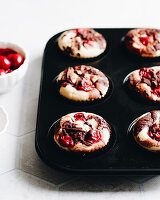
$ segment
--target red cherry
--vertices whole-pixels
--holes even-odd
[[[89,40],[84,40],[84,43],[90,45],[88,46],[92,46],[93,45],[93,41]]]
[[[0,55],[7,56],[5,55],[4,55],[6,51],[6,49],[2,48],[0,48]]]
[[[59,141],[62,146],[66,147],[70,146],[70,147],[74,146],[74,142],[70,136],[66,136],[62,135],[59,139]]]
[[[0,55],[7,56],[10,54],[14,54],[17,53],[17,52],[9,48],[0,48]]]
[[[147,46],[150,40],[150,36],[145,36],[147,37],[140,37],[140,40],[143,45]]]
[[[157,88],[156,88],[153,90],[151,91],[154,93],[158,96],[160,96],[160,86]]]
[[[157,132],[156,134],[156,138],[159,139],[160,139],[160,132]]]
[[[140,76],[142,76],[142,78],[147,78],[151,79],[153,75],[154,69],[151,69],[144,68],[140,69],[140,73],[139,71]]]
[[[76,121],[79,120],[86,121],[86,119],[83,113],[76,113],[74,116],[74,117]]]
[[[0,69],[0,75],[2,75],[6,74],[6,71],[4,69]]]
[[[156,125],[155,123],[154,125],[149,128],[149,130],[148,134],[151,138],[155,140],[160,141],[160,130]]]
[[[87,92],[92,90],[94,86],[93,85],[86,82],[82,83],[84,84],[78,86],[77,89],[86,91]]]
[[[87,34],[88,32],[88,30],[83,28],[79,28],[81,29],[75,29],[77,36],[80,34],[83,35],[83,34]]]
[[[18,68],[20,67],[20,64],[21,66],[24,61],[23,55],[22,57],[21,55],[17,53],[15,54],[10,54],[6,57],[11,61],[12,66],[17,69]]]
[[[11,69],[9,69],[5,71],[7,72],[5,73],[10,73],[14,70]]]
[[[0,54],[0,68],[5,69],[6,69],[6,70],[10,68],[11,64],[10,60],[6,57],[5,56],[1,56]]]
[[[74,145],[74,141],[72,140],[70,140],[70,147],[73,147]]]
[[[76,33],[78,33],[83,32],[81,33],[86,32],[86,29],[81,28],[79,29],[75,29]]]
[[[101,133],[102,132],[96,129],[94,130],[92,130],[89,134],[88,142],[89,141],[94,142],[98,142],[101,138],[102,137]]]

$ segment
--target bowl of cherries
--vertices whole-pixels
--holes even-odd
[[[6,92],[12,88],[17,82],[23,78],[27,70],[28,66],[28,57],[26,53],[22,48],[15,44],[6,42],[0,42],[0,93],[2,93]]]

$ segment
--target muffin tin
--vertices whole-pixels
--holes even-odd
[[[160,174],[160,161],[158,157],[159,154],[150,152],[137,145],[134,141],[130,127],[130,125],[136,118],[149,111],[159,109],[160,105],[144,101],[130,94],[123,83],[126,76],[131,72],[142,67],[149,67],[155,65],[160,65],[160,58],[153,59],[141,58],[133,55],[128,52],[123,45],[123,36],[131,29],[94,29],[103,34],[106,39],[108,44],[107,50],[99,57],[92,59],[75,59],[64,55],[58,48],[57,39],[59,37],[60,33],[52,37],[48,42],[45,48],[42,67],[42,75],[37,118],[36,137],[35,142],[37,153],[46,164],[54,168],[60,169],[69,173],[82,174],[90,174],[125,175],[129,174],[133,175]],[[80,111],[91,112],[97,114],[103,117],[107,122],[111,124],[113,133],[109,145],[105,148],[97,152],[89,154],[78,154],[65,152],[56,145],[53,139],[53,133],[52,129],[56,121],[62,116],[72,112],[82,112]],[[113,82],[110,95],[100,101],[86,103],[74,103],[65,99],[58,95],[55,83],[55,77],[68,66],[83,65],[81,64],[90,65],[99,69],[107,75]]]

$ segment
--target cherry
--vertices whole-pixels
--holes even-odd
[[[92,46],[93,45],[93,41],[89,40],[84,40],[84,43],[89,45]]]
[[[10,68],[11,64],[10,60],[6,57],[5,56],[1,56],[0,54],[0,68],[5,69],[6,69],[6,70]]]
[[[80,34],[85,33],[87,34],[88,30],[86,29],[81,28],[79,29],[75,29],[77,35],[79,32]]]
[[[84,84],[78,86],[77,89],[86,91],[87,92],[92,90],[94,86],[93,85],[86,82],[82,83]]]
[[[154,135],[157,137],[155,138],[160,140],[160,132],[158,132]]]
[[[151,138],[155,140],[160,141],[160,129],[156,127],[155,123],[154,125],[149,128],[149,130],[148,134]]]
[[[79,120],[86,121],[86,119],[83,113],[76,113],[74,116],[74,117],[76,121]]]
[[[102,135],[101,136],[101,131],[100,131],[96,129],[94,130],[92,130],[89,134],[89,136],[87,140],[93,142],[97,142],[101,139]]]
[[[142,78],[147,78],[151,79],[153,75],[154,70],[153,69],[149,69],[149,71],[147,68],[144,68],[140,69],[140,73],[139,71],[140,76],[144,77]]]
[[[59,141],[62,146],[66,147],[70,146],[70,147],[74,146],[74,142],[70,136],[66,136],[62,135],[59,139]]]
[[[139,75],[143,78],[142,79],[144,78],[151,79],[154,77],[154,69],[151,69],[144,68],[140,69]],[[160,86],[155,86],[153,85],[151,86],[152,92],[153,93],[160,97]]]
[[[147,37],[140,37],[140,40],[143,45],[147,46],[150,40],[150,36],[145,36]]]
[[[156,88],[153,90],[151,91],[154,93],[158,96],[160,97],[160,86],[157,88]]]
[[[2,75],[6,74],[6,71],[4,69],[0,69],[0,75]]]
[[[11,61],[12,66],[16,69],[20,67],[20,64],[21,66],[24,61],[23,55],[22,57],[21,55],[17,53],[15,54],[10,54],[6,57]]]
[[[7,56],[10,54],[15,54],[17,52],[9,48],[0,48],[0,55]]]
[[[14,70],[11,69],[6,70],[7,73],[10,73]]]

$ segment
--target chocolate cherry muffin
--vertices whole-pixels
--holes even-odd
[[[59,93],[66,98],[67,98],[74,101],[88,101],[92,100],[99,99],[105,96],[108,90],[109,86],[109,81],[107,77],[99,70],[93,67],[89,66],[81,65],[82,66],[69,67],[63,71],[58,75],[57,81]]]
[[[137,95],[139,95],[144,98],[147,99],[151,100],[155,102],[160,102],[160,66],[153,66],[155,67],[145,68],[139,69],[133,72],[128,78],[127,84],[130,89],[136,91]]]
[[[144,28],[141,28],[137,29],[133,29],[128,32],[125,37],[124,44],[125,42],[125,45],[129,51],[142,57],[159,57],[160,55],[160,30],[154,29]]]
[[[148,150],[156,152],[157,150],[159,153],[160,149],[160,110],[156,110],[146,113],[138,118],[134,126],[133,127],[133,135],[135,140],[139,145]]]
[[[65,31],[66,32],[62,33],[58,39],[58,45],[60,49],[68,55],[77,58],[91,58],[96,57],[103,53],[105,51],[107,44],[107,43],[104,37],[99,33],[92,29],[86,29],[82,28],[84,29],[77,29]]]
[[[96,114],[83,112],[79,113],[80,112],[74,112],[76,113],[71,113],[64,116],[60,118],[60,119],[55,126],[55,130],[54,139],[58,146],[63,149],[67,151],[78,152],[92,152],[102,148],[107,145],[108,141],[109,142],[111,131],[110,125],[101,117],[97,115]]]

